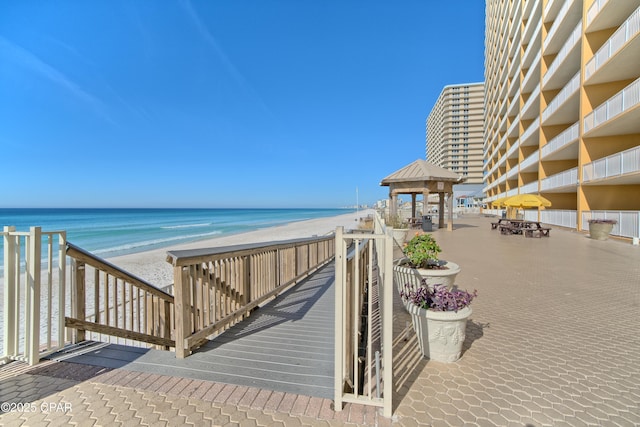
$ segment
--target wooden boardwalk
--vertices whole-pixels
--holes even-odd
[[[250,318],[234,326],[202,347],[185,359],[176,359],[173,352],[93,342],[85,342],[68,348],[49,357],[53,359],[104,367],[198,379],[324,398],[333,398],[334,344],[334,263],[332,262],[274,300],[254,312]]]

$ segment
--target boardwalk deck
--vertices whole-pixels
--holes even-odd
[[[173,352],[138,348],[112,344],[85,342],[51,355],[49,359],[143,372],[170,375],[273,390],[324,398],[333,398],[334,348],[334,263],[330,263],[305,280],[252,314],[250,318],[236,325],[200,348],[186,359],[176,359]]]

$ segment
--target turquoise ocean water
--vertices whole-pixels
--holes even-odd
[[[15,226],[18,231],[28,231],[30,226],[41,226],[43,231],[53,231],[66,230],[68,241],[103,258],[155,249],[182,243],[206,239],[299,221],[351,213],[353,209],[0,209],[0,226]],[[4,261],[0,256],[0,264]],[[0,246],[4,241],[0,239]]]

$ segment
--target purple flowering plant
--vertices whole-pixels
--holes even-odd
[[[423,279],[423,285],[413,290],[409,284],[405,284],[404,290],[399,293],[403,300],[411,303],[421,308],[437,311],[457,311],[470,305],[473,299],[477,297],[477,289],[471,293],[465,290],[453,289],[449,290],[445,285],[439,284],[434,285],[432,290]]]

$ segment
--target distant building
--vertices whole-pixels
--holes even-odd
[[[509,196],[526,193],[540,194],[552,202],[552,206],[541,213],[544,222],[582,230],[588,229],[587,219],[607,217],[619,221],[613,233],[628,237],[639,236],[640,227],[640,0],[574,1],[486,0],[485,68],[486,111],[485,122],[485,192],[487,202]]]
[[[484,90],[484,83],[470,83],[457,85],[449,85],[444,88],[432,109],[426,121],[426,160],[434,165],[447,169],[464,177],[467,184],[479,184],[483,182]]]

